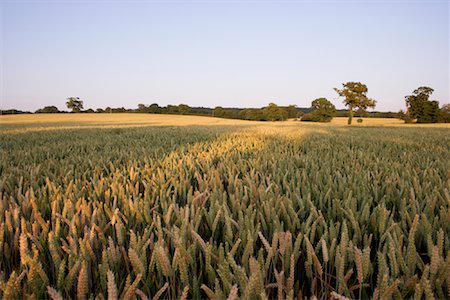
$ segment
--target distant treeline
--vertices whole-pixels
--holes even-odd
[[[226,108],[218,106],[214,108],[202,107],[191,107],[185,104],[161,106],[155,103],[149,105],[141,104],[135,109],[128,109],[123,107],[115,108],[110,107],[84,110],[80,109],[78,113],[143,113],[166,114],[192,115],[207,116],[236,119],[265,121],[280,120],[285,120],[288,118],[300,118],[305,114],[312,112],[312,108],[297,107],[296,105],[283,106],[279,106],[273,103],[269,104],[267,107],[259,108]],[[355,111],[355,117],[388,118],[398,118],[398,113],[392,112],[379,112]],[[37,110],[34,113],[69,113],[66,111],[61,111],[55,106],[47,106]],[[21,114],[32,113],[13,109],[8,110],[0,110],[0,114],[4,115],[15,114]],[[348,117],[348,110],[342,109],[336,111],[336,117]]]
[[[139,103],[137,109],[115,108],[108,107],[104,109],[100,108],[95,110],[91,109],[84,110],[83,101],[78,97],[67,97],[66,107],[73,113],[143,113],[189,115],[210,116],[214,117],[261,121],[283,121],[289,118],[301,119],[301,121],[318,122],[329,122],[335,117],[348,117],[348,124],[351,125],[353,117],[357,117],[359,123],[363,122],[363,118],[399,118],[408,123],[436,123],[441,122],[450,123],[450,104],[445,104],[440,109],[438,101],[428,99],[434,91],[431,87],[422,86],[413,91],[412,95],[405,96],[406,112],[402,110],[398,112],[368,112],[367,109],[375,109],[377,101],[367,96],[368,89],[366,85],[360,82],[348,82],[342,84],[342,89],[334,88],[340,97],[344,98],[343,102],[348,109],[336,110],[335,105],[325,98],[318,98],[312,101],[310,108],[300,108],[295,105],[281,106],[271,102],[267,107],[257,108],[226,108],[218,106],[214,108],[202,107],[191,107],[185,104],[160,106],[156,103],[148,105]],[[35,113],[66,113],[55,106],[47,106],[36,111]],[[18,114],[27,112],[12,109],[10,110],[0,110],[0,114]]]
[[[22,111],[14,109],[10,109],[6,110],[0,110],[0,115],[6,115],[23,114],[31,114],[31,112],[26,111]]]
[[[165,107],[161,107],[157,104],[153,104],[146,106],[143,104],[139,104],[138,108],[135,112],[147,113],[164,114],[198,115],[203,116],[210,116],[223,118],[240,119],[248,120],[269,121],[278,121],[285,120],[289,118],[298,118],[300,112],[296,106],[292,105],[286,107],[282,107],[270,102],[268,106],[261,108],[224,108],[219,106],[214,108],[215,109],[204,107],[189,107],[188,105],[182,104],[177,106],[169,105]]]

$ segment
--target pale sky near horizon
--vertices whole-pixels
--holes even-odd
[[[359,81],[368,85],[370,97],[378,101],[376,111],[397,111],[404,108],[404,97],[420,86],[429,86],[435,89],[432,100],[438,100],[441,105],[449,103],[449,1],[296,1],[32,1],[0,1],[1,18],[1,108],[32,111],[50,104],[64,110],[66,98],[72,96],[81,97],[86,108],[115,107],[136,108],[138,103],[167,105],[184,103],[192,106],[261,107],[273,102],[282,105],[296,104],[300,107],[309,107],[312,100],[325,96],[339,108],[343,108],[342,101],[332,89],[348,81]]]

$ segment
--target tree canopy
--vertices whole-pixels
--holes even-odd
[[[422,86],[413,91],[412,95],[405,96],[405,100],[407,108],[407,112],[413,119],[417,119],[417,123],[435,123],[439,121],[440,116],[439,101],[430,101],[429,98],[434,91],[431,87]]]
[[[83,108],[83,101],[78,97],[68,97],[67,100],[66,104],[67,108],[71,109],[73,113],[74,112],[81,112],[81,111]]]
[[[297,105],[289,105],[286,109],[286,110],[288,114],[288,118],[297,118],[299,115],[299,113],[297,109]]]
[[[46,107],[36,110],[35,114],[36,113],[59,113],[59,111],[57,107],[55,106],[44,106]]]
[[[216,106],[213,111],[213,116],[216,117],[224,117],[225,115],[225,110],[220,106]]]
[[[184,104],[180,104],[178,107],[178,112],[182,115],[184,115],[189,114],[190,110],[190,107],[188,105]]]
[[[440,118],[440,122],[449,123],[450,123],[450,104],[446,104],[442,106],[441,111]]]
[[[319,98],[312,101],[311,106],[313,110],[312,115],[312,119],[313,121],[322,122],[330,122],[334,116],[336,111],[336,109],[334,105],[329,101],[325,98]]]
[[[265,108],[263,113],[265,114],[268,121],[282,121],[287,119],[288,117],[288,112],[284,109],[280,108],[279,106],[274,103],[271,103]]]
[[[368,90],[367,86],[359,82],[348,82],[342,84],[342,89],[333,88],[338,94],[340,96],[345,98],[343,102],[348,108],[349,113],[348,124],[351,125],[354,111],[356,109],[361,109],[365,110],[368,108],[374,108],[376,105],[376,101],[372,99],[367,96]]]
[[[329,101],[325,98],[319,98],[312,101],[311,106],[312,112],[304,115],[301,120],[303,121],[320,122],[330,122],[335,115],[336,111],[335,106]]]

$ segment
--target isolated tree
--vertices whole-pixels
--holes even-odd
[[[334,116],[336,111],[336,109],[334,105],[329,101],[325,98],[319,98],[312,101],[311,106],[313,110],[311,114],[311,121],[318,122],[330,122]]]
[[[408,112],[412,118],[417,119],[417,123],[434,123],[438,122],[440,115],[439,103],[436,101],[430,101],[429,99],[434,90],[429,87],[420,87],[413,91],[413,94],[405,97],[405,100]]]
[[[344,88],[340,89],[334,88],[334,89],[340,96],[345,98],[343,102],[348,108],[348,124],[351,125],[353,116],[354,110],[359,108],[360,109],[374,108],[376,104],[376,101],[367,97],[368,89],[366,85],[359,82],[348,82],[342,84]]]
[[[67,100],[66,104],[67,108],[71,109],[73,113],[74,112],[80,112],[83,108],[83,101],[81,101],[79,97],[68,97]]]

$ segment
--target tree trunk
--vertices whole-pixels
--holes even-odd
[[[348,125],[351,125],[352,124],[353,112],[353,107],[351,106],[350,105],[349,110]]]

